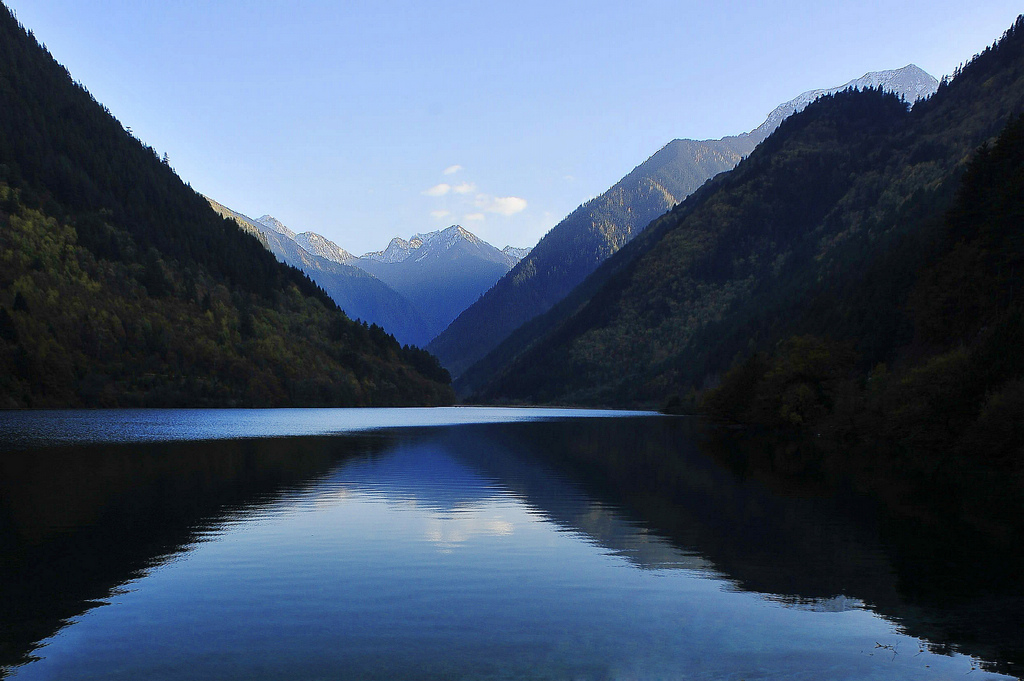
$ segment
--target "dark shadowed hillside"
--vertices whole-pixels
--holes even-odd
[[[914,322],[907,310],[917,271],[928,264],[941,233],[942,213],[949,206],[966,163],[980,144],[995,137],[1024,106],[1024,37],[1020,21],[1000,42],[976,58],[929,100],[908,111],[905,102],[875,90],[829,95],[788,120],[733,171],[715,178],[670,213],[655,222],[531,329],[516,347],[508,348],[489,374],[476,377],[480,395],[490,399],[601,404],[661,404],[674,394],[682,402],[690,391],[715,384],[734,361],[800,334],[831,338],[849,350],[850,371],[901,360],[914,339]]]
[[[298,270],[279,264],[258,240],[212,211],[205,199],[184,184],[154,150],[134,138],[27,33],[5,7],[0,13],[0,397],[1,406],[312,405],[409,404],[439,403],[451,399],[446,374],[424,351],[403,348],[382,330],[351,322],[321,289]]]
[[[711,176],[732,167],[755,146],[758,140],[744,136],[711,141],[675,140],[662,149],[602,195],[582,205],[551,230],[520,263],[481,298],[464,312],[427,347],[455,374],[459,375],[522,324],[547,310],[566,295],[602,262],[622,247],[652,220],[665,212]]]
[[[705,395],[704,407],[715,418],[774,426],[802,426],[929,453],[931,466],[950,457],[980,459],[1000,469],[1015,469],[1024,477],[1024,295],[1020,279],[1024,263],[1024,116],[1012,121],[993,146],[982,146],[964,175],[952,206],[947,210],[922,263],[910,273],[910,289],[899,292],[912,332],[900,347],[897,363],[874,365],[866,379],[855,370],[857,354],[826,338],[806,335],[790,338],[769,352],[758,353],[735,364],[719,387]]]
[[[529,256],[428,346],[457,377],[501,343],[520,326],[552,307],[604,261],[653,221],[716,174],[731,169],[793,113],[801,110],[817,97],[853,87],[879,87],[912,103],[935,92],[938,82],[913,64],[890,71],[872,72],[834,89],[808,91],[778,106],[758,128],[741,135],[702,141],[679,139],[668,144],[605,193],[581,206],[555,227],[540,242]],[[491,371],[484,365],[470,372],[478,377]],[[471,390],[479,380],[468,376],[464,390]]]

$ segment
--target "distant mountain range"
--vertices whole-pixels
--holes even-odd
[[[655,219],[681,201],[714,175],[732,168],[790,116],[824,94],[852,88],[879,87],[912,102],[936,92],[938,81],[915,65],[909,65],[901,69],[869,73],[834,89],[808,91],[777,107],[759,127],[745,134],[714,140],[673,140],[601,195],[583,204],[550,231],[524,259],[481,298],[467,309],[426,347],[458,378],[524,323],[551,308],[600,265]],[[474,387],[463,381],[464,390],[469,391]]]
[[[356,257],[325,237],[314,232],[296,233],[269,214],[253,220],[207,197],[210,204],[219,214],[234,220],[242,230],[255,235],[280,261],[298,268],[323,288],[350,317],[381,326],[403,344],[423,346],[441,331],[463,310],[513,267],[530,250],[511,247],[499,250],[458,225],[442,230],[412,236],[409,241],[395,236],[386,249]]]
[[[510,269],[522,259],[531,249],[508,246],[497,252],[503,255],[495,258],[494,251],[498,250],[458,225],[454,225],[448,229],[422,234],[413,235],[409,240],[398,237],[393,238],[385,250],[365,253],[357,259],[362,261],[390,264],[395,264],[408,261],[421,261],[429,259],[444,259],[443,254],[452,248],[467,242],[481,248],[483,256],[496,261],[506,261]],[[356,260],[354,256],[349,255],[349,260]]]
[[[350,261],[352,265],[372,274],[410,301],[426,321],[430,338],[436,335],[521,260],[523,249],[506,248],[500,251],[458,225],[440,231],[414,235],[408,240],[394,238],[385,250],[366,254]]]
[[[733,167],[785,119],[822,95],[850,88],[881,87],[911,101],[930,95],[939,83],[913,64],[901,69],[869,73],[840,87],[808,91],[776,108],[759,127],[750,132],[717,140],[673,140],[600,196],[584,204],[551,230],[533,249],[506,246],[501,251],[459,226],[405,238],[395,237],[383,250],[366,253],[358,257],[316,232],[296,233],[269,214],[253,220],[211,200],[211,206],[259,238],[281,261],[297,267],[319,284],[351,317],[380,325],[403,343],[425,346],[457,377],[494,348],[521,324],[554,306],[602,262],[628,242],[650,222],[674,206],[712,176]]]
[[[323,289],[350,318],[377,324],[401,342],[416,345],[425,344],[429,334],[427,325],[417,310],[409,301],[382,282],[358,268],[312,253],[301,246],[298,238],[307,235],[298,235],[277,220],[267,214],[255,221],[206,197],[210,204],[219,214],[232,219],[246,232],[258,234],[261,241],[280,261],[301,270]]]

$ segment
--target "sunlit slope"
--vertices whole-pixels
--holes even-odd
[[[654,219],[676,204],[714,175],[734,167],[787,118],[821,96],[852,88],[878,87],[913,103],[935,92],[939,81],[912,64],[899,69],[870,72],[839,87],[807,91],[775,108],[761,125],[749,132],[716,140],[674,140],[603,194],[583,205],[557,226],[542,240],[530,258],[496,285],[495,289],[464,313],[430,347],[457,376],[465,374],[471,365],[500,343],[509,349],[503,339],[523,336],[515,329],[561,300],[578,283]],[[483,366],[471,370],[476,375],[489,371]]]
[[[910,111],[898,98],[875,91],[843,93],[826,97],[790,119],[733,171],[718,177],[652,225],[542,319],[534,320],[518,342],[498,351],[479,375],[463,377],[463,384],[487,399],[600,404],[661,404],[667,397],[714,384],[733,360],[798,333],[826,335],[852,343],[862,366],[892,359],[915,333],[905,307],[916,269],[924,263],[963,168],[978,145],[993,138],[1024,105],[1022,38],[1019,24],[997,45],[975,59],[933,97]]]
[[[493,348],[521,324],[544,312],[560,300],[606,259],[621,248],[652,220],[661,215],[712,176],[733,166],[756,146],[757,140],[749,135],[709,141],[674,140],[600,196],[582,205],[552,229],[523,260],[475,303],[468,308],[427,347],[457,376]]]

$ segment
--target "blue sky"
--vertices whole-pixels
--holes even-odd
[[[866,72],[915,64],[939,78],[993,42],[1012,22],[1022,7],[1000,0],[870,2],[530,2],[374,2],[310,0],[226,0],[155,2],[136,0],[12,0],[7,4],[62,64],[143,141],[157,149],[192,187],[249,216],[272,214],[296,231],[319,231],[355,254],[383,248],[390,238],[460,224],[496,245],[530,246],[580,203],[598,194],[675,137],[714,138],[754,129],[776,105],[806,90],[839,85]]]

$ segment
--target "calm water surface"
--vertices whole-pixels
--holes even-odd
[[[691,420],[634,414],[551,410],[435,409],[417,410],[147,411],[0,413],[4,437],[0,458],[0,664],[12,679],[1013,679],[1023,644],[1018,600],[954,588],[956,572],[913,589],[914,557],[894,547],[891,517],[858,494],[812,494],[738,471],[709,454],[701,428]],[[934,592],[948,593],[948,603],[935,603]]]

